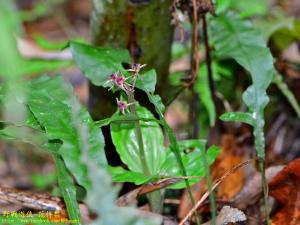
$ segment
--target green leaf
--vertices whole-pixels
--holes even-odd
[[[22,72],[24,74],[30,75],[28,74],[38,74],[45,73],[51,71],[51,72],[56,71],[63,68],[68,67],[72,65],[72,61],[68,60],[56,60],[36,59],[22,59],[23,63]]]
[[[50,41],[39,35],[34,35],[34,40],[37,45],[42,48],[48,50],[60,50],[64,48],[68,45],[68,41],[67,40],[58,42],[54,42]]]
[[[212,40],[219,56],[233,58],[250,73],[252,80],[252,85],[243,93],[243,99],[249,110],[255,120],[254,128],[255,144],[258,157],[265,159],[265,148],[263,128],[264,126],[264,109],[269,100],[267,95],[266,90],[272,81],[275,70],[273,64],[273,59],[269,49],[268,49],[262,36],[258,31],[254,30],[250,22],[244,21],[239,17],[233,14],[227,15],[223,14],[211,20],[211,28],[212,26],[211,34]]]
[[[113,142],[123,162],[128,166],[130,170],[136,172],[143,173],[143,167],[140,160],[138,142],[135,134],[134,123],[132,122],[125,123],[126,122],[118,124],[111,124],[111,133]],[[158,123],[149,121],[148,122],[140,121],[143,138],[145,152],[147,164],[151,174],[157,174],[161,166],[165,159],[166,155],[166,151],[164,145],[164,137],[161,129]],[[155,117],[145,108],[138,106],[137,109],[137,113],[139,117],[149,119],[155,119]]]
[[[104,140],[99,128],[95,124],[86,110],[82,108],[76,99],[72,95],[72,88],[64,82],[62,77],[56,77],[52,78],[43,76],[28,83],[30,92],[27,104],[30,111],[29,115],[28,124],[34,127],[39,126],[40,130],[45,130],[49,143],[49,148],[53,151],[53,155],[55,159],[58,172],[59,185],[65,199],[70,216],[77,220],[80,216],[76,215],[78,211],[78,206],[76,200],[76,191],[73,182],[72,174],[76,178],[77,182],[89,191],[91,183],[87,175],[87,168],[85,164],[81,162],[81,149],[83,144],[80,139],[77,129],[75,127],[75,118],[77,124],[87,126],[87,140],[89,154],[95,164],[99,166],[107,165],[104,152]],[[72,106],[78,108],[79,114],[73,115]]]
[[[148,176],[142,173],[126,170],[121,167],[109,167],[109,171],[112,177],[112,180],[115,182],[130,182],[135,184],[138,185],[144,184],[150,182],[156,176]]]
[[[251,115],[253,114],[248,113],[238,112],[227,112],[220,116],[220,119],[224,121],[231,122],[231,121],[238,122],[243,122],[248,124],[252,126],[255,126],[255,118]]]
[[[195,83],[194,88],[195,92],[199,94],[200,99],[209,115],[210,126],[213,126],[215,123],[216,117],[216,113],[213,98],[212,100],[211,92],[209,86],[207,70],[206,66],[203,64],[202,64],[199,69],[198,78]]]
[[[289,18],[292,20],[291,23],[292,24],[287,24],[286,26],[276,30],[276,32],[274,32],[271,39],[272,39],[272,43],[281,51],[283,51],[291,44],[297,40],[299,41],[300,39],[300,24],[299,20]]]
[[[275,18],[260,20],[255,20],[254,23],[254,27],[258,28],[262,33],[267,43],[269,41],[272,36],[278,32],[278,31],[287,29],[290,31],[293,29],[294,25],[293,26],[294,20],[293,18],[285,17],[287,16],[282,13],[279,13]]]
[[[105,48],[95,47],[88,45],[75,42],[70,42],[70,46],[73,58],[78,66],[91,81],[94,85],[99,86],[103,86],[108,79],[111,74],[119,70],[123,71],[124,69],[121,62],[130,63],[130,56],[127,50],[121,49]]]
[[[0,137],[1,139],[12,140],[22,141],[23,142],[28,143],[41,148],[45,148],[48,142],[48,141],[47,137],[45,133],[38,130],[36,130],[26,126],[22,126],[10,125],[0,130]]]
[[[36,188],[39,190],[45,190],[50,187],[52,187],[56,184],[57,178],[57,176],[55,172],[49,171],[51,172],[46,173],[46,174],[43,172],[35,173],[31,175],[31,180],[35,188]]]
[[[170,142],[170,149],[173,154],[174,154],[177,164],[177,165],[180,169],[181,173],[182,176],[186,176],[187,172],[185,166],[184,167],[182,156],[181,156],[177,140],[175,135],[173,131],[169,125],[168,124],[164,117],[164,112],[165,108],[162,102],[160,97],[158,95],[154,95],[150,93],[147,93],[149,100],[155,107],[155,109],[158,114],[160,118],[161,123],[165,130]],[[185,180],[185,186],[188,190],[191,194],[191,190],[190,185],[188,180]],[[193,200],[192,198],[191,201]]]
[[[80,162],[80,154],[81,144],[76,129],[74,128],[70,101],[72,92],[71,86],[65,84],[62,77],[57,77],[51,78],[44,76],[30,82],[30,90],[28,104],[30,110],[41,127],[45,129],[48,139],[54,141],[58,140],[63,143],[57,152],[62,156],[67,167],[75,177],[78,183],[87,189],[90,184],[86,174],[86,166]],[[94,159],[97,163],[104,164],[106,163],[106,159],[100,154],[95,153],[103,151],[104,141],[99,129],[94,123],[86,110],[82,108],[79,116],[81,123],[86,124],[89,128],[89,140],[91,143],[90,154],[94,155]]]
[[[136,87],[146,92],[147,93],[154,93],[155,89],[156,81],[156,77],[157,77],[156,73],[154,69],[151,69],[145,73],[140,75],[137,80],[136,83]]]
[[[120,208],[115,205],[115,203],[117,196],[117,188],[113,185],[110,177],[105,167],[102,167],[96,164],[93,158],[89,153],[88,149],[89,143],[83,144],[81,159],[87,166],[88,170],[88,176],[91,181],[91,187],[88,191],[85,201],[91,210],[99,215],[97,219],[90,224],[99,225],[137,225],[141,224],[150,225],[157,225],[161,223],[161,219],[158,217],[151,217],[151,219],[141,218],[140,219],[139,212],[132,208]],[[130,171],[128,171],[129,174],[120,167],[116,168],[111,167],[107,169],[114,171],[116,179],[120,181],[123,179],[130,179],[140,177],[142,180],[143,178],[141,174]],[[83,125],[79,123],[77,127],[79,131],[81,142],[86,142],[86,129],[88,128]],[[104,155],[104,152],[101,154]]]
[[[16,82],[17,77],[21,75],[21,57],[18,51],[15,36],[17,32],[19,23],[18,18],[16,15],[16,10],[13,6],[13,3],[9,1],[1,1],[0,6],[0,25],[1,29],[0,36],[0,46],[2,54],[0,58],[0,76],[8,80],[14,78]]]
[[[230,0],[217,0],[216,7],[217,5],[217,15],[218,15],[231,9],[240,12],[240,16],[245,17],[257,16],[261,16],[267,14],[268,10],[268,1],[254,0],[249,1],[247,0],[236,1]]]
[[[207,165],[211,165],[219,153],[220,149],[216,147],[211,147],[205,154],[205,148],[206,140],[185,140],[178,143],[183,164],[186,169],[187,176],[197,176],[197,178],[190,178],[189,181],[193,184],[200,180],[200,179],[206,175],[207,170],[205,167],[206,163],[202,160],[205,155],[207,161]],[[129,171],[124,169],[121,167],[109,167],[109,171],[111,174],[114,182],[130,182],[134,183],[138,185],[144,184],[156,179],[162,179],[166,177],[178,177],[182,176],[180,167],[178,167],[176,157],[169,148],[166,152],[167,153],[166,160],[161,164],[160,169],[157,173],[152,176],[148,176],[140,172]],[[181,181],[173,185],[169,188],[176,189],[181,189],[186,187],[185,181]],[[185,154],[185,150],[190,150],[193,149],[190,153]]]
[[[276,73],[273,81],[279,89],[289,102],[299,118],[300,118],[300,107],[297,101],[297,100],[292,92],[293,91],[290,91],[287,85],[283,80],[281,75],[277,73]]]
[[[204,162],[203,157],[206,157],[207,165],[211,165],[214,161],[220,152],[220,148],[212,146],[206,153],[205,150],[205,141],[201,140],[187,140],[183,142],[179,142],[180,149],[182,158],[182,161],[187,173],[187,176],[197,176],[197,178],[193,178],[189,179],[191,185],[195,183],[205,176],[207,171],[205,167],[206,163]],[[161,171],[161,175],[168,176],[181,176],[180,168],[178,168],[176,160],[174,154],[169,152],[166,160],[163,166]],[[171,188],[176,189],[180,189],[185,187],[186,185],[184,181],[183,181],[171,186]],[[191,152],[187,154],[184,153],[184,150],[191,150]]]
[[[222,14],[211,20],[212,29],[211,34],[212,40],[219,56],[223,56],[232,57],[250,73],[255,87],[260,90],[265,90],[271,82],[274,71],[272,55],[266,45],[262,35],[258,31],[254,30],[250,22],[244,21],[234,14],[226,15]]]
[[[81,217],[80,216],[80,212],[76,197],[76,189],[72,176],[66,167],[66,166],[63,160],[57,154],[53,154],[54,159],[56,168],[57,170],[57,174],[59,186],[63,196],[68,212],[68,214],[71,220],[76,221],[77,221],[77,224],[80,224]],[[50,143],[49,148],[53,151],[57,151],[58,144],[54,143]]]
[[[147,93],[147,97],[148,96],[150,102],[155,106],[156,110],[159,115],[163,115],[163,114],[165,111],[165,107],[162,101],[160,96],[159,95],[155,95],[151,93]],[[162,116],[161,119],[163,118]]]
[[[203,139],[190,139],[188,140],[184,140],[178,141],[178,145],[180,149],[180,151],[184,152],[182,151],[192,148],[198,148],[203,150],[204,148],[205,150],[206,143],[207,141]]]
[[[160,123],[160,121],[155,118],[143,118],[137,117],[133,114],[132,113],[128,113],[124,115],[122,113],[122,115],[117,112],[110,117],[99,121],[97,121],[94,123],[100,127],[111,124],[111,123],[115,123],[132,122],[138,121],[151,122],[155,122]]]

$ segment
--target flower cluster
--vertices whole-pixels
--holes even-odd
[[[127,84],[126,80],[129,79],[125,77],[123,73],[118,72],[110,75],[109,80],[104,84],[111,83],[113,84],[109,90],[111,90],[114,86],[128,93],[129,90],[130,92],[131,86],[128,82]]]
[[[129,69],[126,71],[133,72],[133,74],[137,76],[142,68],[146,66],[146,64],[132,64],[130,69]]]
[[[117,106],[120,112],[122,112],[122,114],[126,114],[124,113],[128,112],[128,107],[133,104],[135,103],[127,103],[126,101],[122,101],[117,98],[116,100],[117,102]]]
[[[106,84],[107,84],[111,83],[112,85],[109,90],[110,90],[115,87],[118,89],[122,90],[127,94],[125,95],[129,95],[130,92],[134,92],[135,85],[139,75],[140,70],[147,65],[144,64],[132,64],[130,68],[126,71],[131,72],[131,76],[126,77],[121,71],[117,71],[116,73],[111,74],[109,78],[105,83]],[[119,110],[124,114],[128,110],[128,106],[135,103],[129,103],[117,99],[117,105]]]

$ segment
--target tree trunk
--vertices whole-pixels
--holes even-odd
[[[171,16],[171,0],[93,0],[93,9],[91,19],[92,39],[92,43],[97,46],[102,46],[120,48],[126,48],[130,51],[133,62],[147,64],[147,69],[155,68],[158,76],[157,85],[157,92],[164,100],[171,54],[171,47],[173,36],[173,28],[171,25],[172,14]],[[116,110],[115,105],[115,96],[102,88],[96,87],[90,84],[90,91],[89,108],[94,118],[98,119],[109,116]]]

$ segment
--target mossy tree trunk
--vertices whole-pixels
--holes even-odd
[[[164,100],[171,54],[171,45],[173,37],[173,28],[171,24],[172,15],[171,14],[171,0],[93,0],[93,7],[91,19],[92,39],[92,43],[97,46],[105,46],[119,48],[126,48],[130,51],[133,61],[137,63],[147,64],[147,69],[155,68],[158,75],[157,84],[157,92]],[[95,119],[99,119],[108,116],[115,111],[115,97],[102,88],[96,87],[91,84],[90,89],[89,109]]]

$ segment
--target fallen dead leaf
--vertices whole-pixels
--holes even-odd
[[[282,207],[279,210],[272,218],[272,225],[300,225],[300,158],[298,158],[289,163],[287,167],[286,167],[278,174],[277,174],[269,185],[270,193]]]
[[[245,209],[250,206],[254,204],[258,201],[262,194],[262,189],[261,176],[260,172],[256,172],[252,177],[244,186],[242,189],[232,200],[237,207],[241,209]],[[266,178],[268,183],[270,183],[273,178],[285,167],[281,165],[279,165],[277,166],[270,167],[266,169]]]
[[[223,150],[218,159],[220,165],[216,165],[218,172],[220,178],[223,174],[227,171],[236,166],[242,163],[245,159],[244,155],[239,152],[239,148],[237,144],[234,136],[230,135],[223,135],[222,142]],[[240,191],[244,183],[244,170],[239,170],[232,174],[229,179],[224,180],[217,190],[216,197],[225,200],[230,200],[234,195]]]

